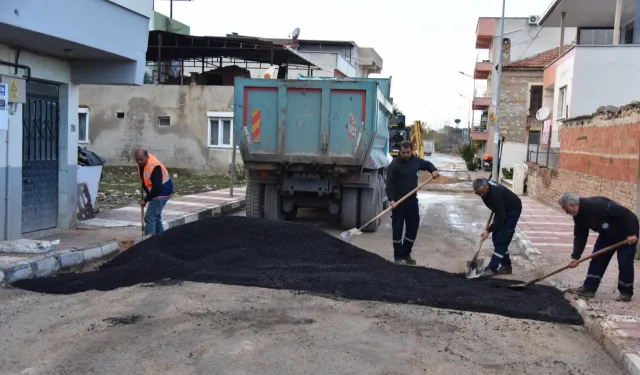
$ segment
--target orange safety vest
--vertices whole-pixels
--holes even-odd
[[[162,182],[163,184],[169,181],[170,177],[168,171],[162,163],[152,154],[148,153],[148,160],[143,169],[144,174],[140,176],[140,169],[138,166],[138,174],[145,187],[150,191],[152,187],[152,184],[150,179],[152,171],[156,166],[160,166],[162,173]]]

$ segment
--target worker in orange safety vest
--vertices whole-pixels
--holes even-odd
[[[148,205],[144,219],[145,223],[145,234],[150,235],[161,234],[164,230],[162,222],[162,211],[173,192],[173,185],[168,172],[164,165],[153,155],[143,148],[138,148],[135,152],[135,156],[138,167],[138,172],[142,185],[142,189],[146,193],[146,197],[140,201],[141,208]]]

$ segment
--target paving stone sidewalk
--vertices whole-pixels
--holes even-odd
[[[640,298],[636,284],[636,295],[631,303],[616,302],[618,269],[615,253],[602,280],[595,299],[580,299],[567,294],[567,297],[580,312],[589,328],[596,338],[622,367],[632,374],[640,374]],[[518,243],[524,248],[527,255],[538,267],[539,277],[569,263],[573,244],[573,221],[571,217],[559,211],[543,205],[526,196],[522,197],[523,211],[518,226]],[[586,275],[589,261],[585,261],[577,268],[564,271],[552,277],[550,281],[554,286],[563,289],[581,286]],[[590,254],[598,234],[591,231],[583,256]],[[640,262],[635,261],[636,282],[640,276]]]
[[[45,254],[0,254],[0,282],[13,282],[22,279],[47,276],[62,270],[66,270],[113,256],[141,239],[140,205],[134,205],[97,213],[95,218],[79,222],[73,230],[59,231],[32,239],[47,240],[60,240],[60,244],[52,247]],[[232,197],[229,189],[217,190],[198,194],[176,197],[169,200],[163,211],[163,226],[167,229],[187,223],[232,212],[244,207],[246,187],[234,187]]]

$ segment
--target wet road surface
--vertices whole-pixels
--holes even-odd
[[[333,374],[612,374],[623,373],[582,327],[518,320],[484,314],[458,312],[408,305],[343,300],[290,291],[186,282],[161,286],[142,285],[105,292],[88,292],[67,296],[45,295],[12,289],[0,289],[0,374]],[[442,269],[451,272],[462,272],[475,249],[480,231],[490,213],[474,195],[424,192],[420,196],[421,224],[413,254],[419,265]],[[388,215],[377,233],[361,235],[353,239],[352,244],[392,259],[390,220]],[[341,231],[335,219],[319,210],[301,210],[299,221],[313,223],[336,237]],[[521,279],[532,276],[525,261],[515,255],[515,277]]]

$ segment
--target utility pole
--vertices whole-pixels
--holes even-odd
[[[499,61],[498,64],[498,77],[496,97],[496,119],[494,129],[494,143],[492,173],[493,180],[499,183],[499,172],[498,167],[499,163],[500,149],[499,142],[500,136],[501,108],[501,85],[503,61],[504,26],[505,16],[505,10],[506,0],[503,0],[502,5],[502,10],[501,25],[499,43],[499,48],[500,48],[498,56]]]

